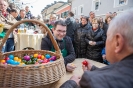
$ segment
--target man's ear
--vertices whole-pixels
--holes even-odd
[[[122,35],[118,33],[115,35],[115,41],[114,39],[115,43],[115,53],[120,53],[122,50],[124,46],[124,39]]]
[[[52,32],[56,29],[52,28]]]

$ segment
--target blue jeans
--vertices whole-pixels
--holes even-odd
[[[14,38],[8,38],[5,45],[5,52],[15,51],[14,50]]]

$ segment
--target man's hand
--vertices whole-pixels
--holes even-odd
[[[82,77],[78,76],[75,75],[71,77],[70,80],[72,80],[76,82],[79,87],[79,82],[81,78]]]
[[[93,65],[87,60],[86,60],[88,64],[87,66],[83,65],[82,66],[83,71],[88,71],[86,70],[90,71]]]
[[[92,45],[95,46],[96,44],[95,40],[94,42],[93,40]]]
[[[69,63],[68,65],[67,63],[66,70],[70,72],[74,71],[76,67],[73,63]]]
[[[92,45],[93,43],[93,41],[89,41],[89,44]]]

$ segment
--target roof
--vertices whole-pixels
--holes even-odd
[[[43,12],[47,11],[47,14],[51,13],[52,11],[58,8],[64,4],[65,3],[67,2],[60,1],[56,2],[55,0],[53,4],[52,2],[50,5],[48,5],[45,7],[44,8],[41,12],[43,13]]]

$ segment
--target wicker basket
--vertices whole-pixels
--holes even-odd
[[[56,51],[57,52],[53,52],[45,50],[26,50],[16,51],[8,52],[3,54],[1,51],[0,55],[0,59],[2,59],[6,56],[13,54],[14,56],[23,57],[23,54],[26,54],[31,55],[36,53],[41,54],[48,54],[56,56],[59,59],[53,62],[48,63],[44,64],[32,65],[21,66],[5,65],[0,65],[0,88],[26,88],[38,86],[50,84],[55,82],[59,80],[66,72],[64,64],[64,60],[61,53],[59,48],[57,44],[52,35],[51,31],[42,23],[36,20],[22,20],[13,25],[8,31],[6,35],[0,44],[0,50],[2,50],[3,45],[8,38],[9,34],[20,24],[26,22],[33,22],[42,26],[43,27],[43,31],[47,32],[53,44]]]

